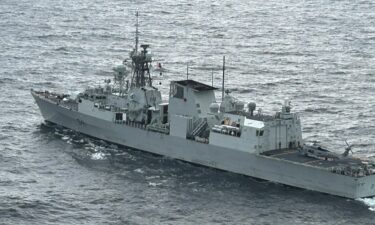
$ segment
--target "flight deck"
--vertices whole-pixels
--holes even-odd
[[[363,160],[359,158],[351,157],[334,158],[322,157],[312,157],[306,156],[300,153],[299,149],[278,149],[276,150],[267,151],[260,154],[270,157],[285,160],[306,165],[314,166],[320,168],[329,170],[334,173],[350,176],[357,177],[362,177],[375,174],[375,162],[371,161]]]

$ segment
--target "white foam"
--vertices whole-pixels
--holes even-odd
[[[59,136],[63,136],[63,134],[62,134],[57,131],[55,131],[54,134]]]
[[[69,140],[71,138],[68,136],[64,136],[63,135],[62,140]]]
[[[99,152],[92,154],[91,157],[92,160],[100,160],[105,159],[105,154],[101,152]]]
[[[149,184],[148,182],[149,186],[155,187],[161,185],[162,183],[149,182]]]
[[[134,172],[141,173],[143,174],[145,172],[140,168],[136,169],[135,168]]]
[[[361,198],[355,199],[363,203],[368,206],[369,206],[369,210],[371,211],[375,211],[375,197],[371,198]]]

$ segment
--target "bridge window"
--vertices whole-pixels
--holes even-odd
[[[174,84],[171,88],[171,94],[174,98],[178,98],[183,99],[184,97],[184,88],[178,85]]]
[[[179,98],[183,98],[184,96],[184,88],[179,86],[176,87],[177,89],[176,93],[174,97]]]
[[[117,120],[123,120],[123,113],[116,113],[115,118],[115,120],[119,121]]]
[[[263,136],[264,132],[264,130],[256,130],[256,136]]]

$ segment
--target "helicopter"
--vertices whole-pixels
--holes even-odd
[[[347,146],[342,154],[339,154],[332,152],[318,144],[316,141],[311,144],[304,144],[302,148],[299,149],[299,153],[304,156],[305,156],[318,159],[324,159],[326,160],[331,159],[331,160],[335,159],[339,159],[348,157],[350,152],[353,154],[352,147],[345,139],[345,142]]]

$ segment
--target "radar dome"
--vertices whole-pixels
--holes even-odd
[[[253,115],[254,110],[255,112],[256,107],[256,103],[252,102],[251,102],[249,103],[248,104],[248,109],[251,115],[252,117]]]

